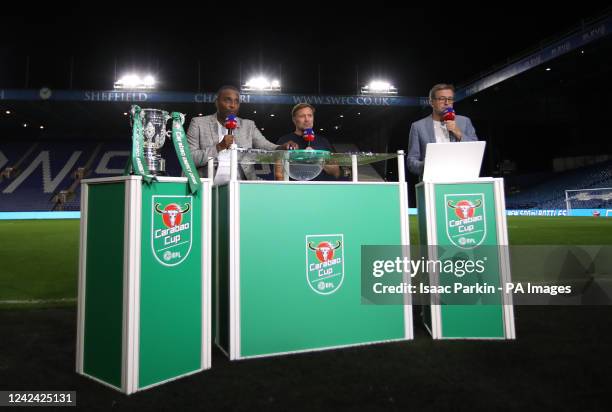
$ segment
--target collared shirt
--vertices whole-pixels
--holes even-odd
[[[450,138],[448,129],[447,128],[443,123],[439,121],[433,120],[434,131],[435,135],[436,143],[446,143],[450,142]]]
[[[221,123],[219,123],[217,119],[218,139],[219,143],[220,142],[223,140],[224,136],[229,134],[228,131],[227,127],[226,129]]]

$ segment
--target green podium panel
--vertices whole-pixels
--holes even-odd
[[[185,178],[158,177],[158,181],[146,184],[139,175],[121,177],[83,180],[82,187],[77,340],[77,372],[128,394],[210,368],[210,307],[211,185],[209,179],[202,179],[202,188],[195,194],[189,194]]]
[[[213,224],[216,237],[213,270],[215,324],[214,329],[216,343],[233,359],[318,350],[387,341],[412,339],[412,307],[408,305],[369,305],[361,303],[361,245],[399,245],[408,243],[407,212],[404,183],[286,182],[263,182],[233,181],[228,184],[213,188]]]
[[[417,203],[421,245],[427,246],[428,259],[440,261],[442,265],[449,261],[468,259],[473,262],[480,262],[484,270],[465,275],[464,271],[449,273],[429,272],[429,285],[455,291],[469,289],[469,293],[459,292],[454,296],[445,295],[441,300],[432,299],[432,304],[423,311],[425,324],[435,339],[511,339],[515,337],[513,308],[511,298],[501,289],[510,279],[509,258],[507,252],[508,243],[502,179],[481,178],[471,182],[440,182],[434,183],[422,182],[417,185]]]

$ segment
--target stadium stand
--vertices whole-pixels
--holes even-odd
[[[0,170],[0,211],[39,211],[62,210],[80,210],[80,181],[84,178],[105,177],[122,174],[129,152],[129,142],[115,142],[105,143],[83,140],[76,141],[53,141],[5,144],[0,147],[0,151],[7,159],[6,166]]]
[[[4,166],[0,163],[0,212],[29,211],[80,211],[80,184],[82,179],[118,176],[123,174],[131,149],[129,139],[98,141],[86,140],[45,141],[41,142],[10,142],[0,146],[0,159],[5,159]],[[181,170],[171,145],[165,145],[161,152],[166,161],[166,167],[169,176],[181,176]],[[256,165],[256,173],[262,179],[273,179],[274,175],[269,165]],[[372,168],[365,168],[362,172],[368,180],[383,180]],[[357,151],[356,145],[349,147]]]
[[[130,151],[129,139],[103,141],[73,140],[29,142],[15,141],[0,146],[0,159],[5,159],[0,168],[0,211],[46,211],[55,210],[74,211],[80,209],[80,183],[81,179],[117,176],[123,173]],[[558,173],[548,172],[526,175],[506,177],[507,209],[565,209],[565,190],[612,187],[612,160],[601,163]],[[169,144],[163,148],[169,176],[181,176],[180,168]],[[382,180],[379,174],[371,167],[360,167],[361,180]],[[273,174],[270,168],[263,165],[256,170],[260,178],[271,179]],[[606,207],[603,200],[596,198],[582,204],[584,208]],[[337,145],[336,151],[357,151],[357,147],[353,145]]]
[[[507,209],[566,209],[565,190],[612,187],[612,160],[598,164],[559,173],[539,174],[532,179],[528,176],[521,176],[517,178],[507,178],[507,187],[521,187],[520,192],[507,196]],[[592,208],[603,207],[602,201],[594,199],[590,204],[584,204],[584,208]]]

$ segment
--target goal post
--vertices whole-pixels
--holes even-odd
[[[612,213],[612,187],[606,188],[599,188],[579,189],[565,190],[565,200],[568,213],[573,209],[606,209],[606,216]]]

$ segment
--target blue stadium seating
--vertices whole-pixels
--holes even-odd
[[[75,173],[78,167],[84,167],[90,159],[92,167],[87,178],[112,176],[123,170],[127,156],[116,156],[111,159],[104,171],[112,173],[97,173],[96,169],[105,153],[112,151],[119,151],[130,152],[129,141],[122,143],[103,143],[97,155],[95,150],[99,143],[85,140],[78,141],[52,141],[42,142],[19,164],[17,175],[5,176],[6,168],[15,166],[18,161],[25,155],[35,142],[25,143],[4,144],[0,146],[0,151],[8,160],[0,172],[4,175],[0,179],[0,211],[51,211],[57,203],[53,200],[60,191],[69,189],[76,181]],[[79,210],[79,197],[78,184],[75,191],[65,204],[63,210]],[[72,164],[65,168],[72,158]],[[64,174],[63,178],[59,177],[60,172]],[[34,162],[36,167],[31,169]]]
[[[531,176],[522,176],[527,180],[515,179],[508,179],[507,186],[523,185],[523,189],[518,193],[507,196],[506,205],[507,209],[565,209],[565,190],[612,187],[612,162],[608,161],[602,163],[559,173],[549,174],[543,182],[536,178],[536,183],[526,187]],[[582,204],[582,208],[592,208],[605,207],[602,200],[593,200]]]
[[[98,178],[122,175],[131,149],[130,139],[101,142],[83,140],[70,141],[24,142],[4,143],[0,145],[0,160],[7,157],[7,162],[0,166],[0,212],[13,211],[43,211],[58,210],[56,200],[59,193],[67,190],[74,185],[74,189],[61,205],[61,210],[80,210],[80,186],[74,173],[89,162],[91,166],[86,169],[84,178]],[[180,176],[181,172],[179,164],[171,144],[165,144],[162,154],[167,161],[166,168],[169,176]],[[19,173],[10,177],[2,176],[7,168],[15,166],[35,144],[34,150],[26,156],[18,167]],[[261,178],[272,178],[273,174],[260,167],[258,173]],[[64,169],[70,159],[76,157],[76,161],[68,168]],[[59,182],[55,181],[61,170],[65,175]],[[37,163],[33,169],[28,169],[33,163]]]
[[[4,157],[8,159],[4,165],[0,165],[0,211],[47,211],[57,209],[57,195],[73,186],[73,190],[61,205],[61,210],[80,210],[80,188],[76,181],[75,172],[89,162],[90,166],[85,172],[85,178],[95,178],[122,175],[131,147],[129,139],[100,142],[88,140],[60,141],[40,141],[19,166],[20,174],[8,178],[1,176],[7,167],[13,167],[35,143],[18,141],[0,144],[0,162]],[[606,187],[612,187],[612,161],[560,173],[549,172],[506,178],[507,202],[507,209],[565,209],[565,190]],[[169,145],[165,145],[163,154],[167,161],[168,174],[172,176],[180,176],[180,169],[176,157],[170,152],[174,149]],[[594,208],[605,207],[602,200],[593,200],[582,204],[584,208]],[[69,168],[64,169],[68,161],[77,157],[75,161]],[[62,170],[66,174],[59,182],[55,181]],[[27,170],[37,158],[38,162],[34,169]],[[265,176],[265,170],[260,170],[260,176],[264,178],[272,176]],[[520,188],[520,193],[514,193],[516,188]]]

